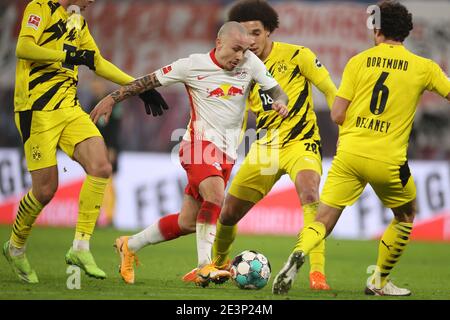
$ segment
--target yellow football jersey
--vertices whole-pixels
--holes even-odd
[[[273,42],[273,47],[271,52],[264,62],[265,66],[289,97],[289,115],[284,119],[271,109],[272,99],[261,91],[258,85],[253,86],[248,99],[248,107],[256,114],[257,134],[257,144],[280,148],[295,142],[307,139],[314,139],[320,147],[320,137],[313,102],[311,84],[317,85],[329,75],[328,71],[320,62],[312,51],[305,47],[279,42]]]
[[[424,90],[434,91],[445,98],[450,92],[450,81],[440,67],[434,61],[413,54],[401,45],[380,44],[357,55],[350,59],[344,71],[341,84],[337,95],[351,102],[347,111],[345,121],[340,128],[338,152],[343,151],[390,163],[400,164],[406,161],[409,136],[411,131],[417,104]]]
[[[78,99],[76,95],[76,88],[78,80],[78,66],[69,65],[62,62],[55,62],[41,63],[22,59],[18,59],[16,67],[15,103],[15,111],[36,110],[48,111],[66,107],[73,107],[79,105]],[[69,17],[67,11],[61,6],[57,0],[50,1],[46,0],[36,0],[29,3],[25,9],[19,37],[32,37],[38,45],[44,48],[62,51],[74,51],[81,49],[96,50],[96,59],[99,55],[97,45],[90,34],[86,21],[80,16],[80,23],[67,23]]]

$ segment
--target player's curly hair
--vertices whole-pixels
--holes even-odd
[[[275,29],[279,27],[279,17],[277,12],[264,0],[241,0],[234,4],[231,8],[228,14],[228,20],[231,21],[243,22],[250,21],[261,21],[265,29],[272,33]]]
[[[396,1],[385,0],[379,3],[378,4],[381,14],[381,33],[388,39],[397,41],[402,42],[407,38],[410,32],[413,28],[412,15],[405,6]]]

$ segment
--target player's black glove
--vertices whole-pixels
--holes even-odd
[[[95,72],[96,67],[95,69],[94,61],[95,51],[91,50],[76,50],[78,51],[67,52],[66,56],[65,63],[72,65],[85,65],[89,67],[89,69],[94,70]]]
[[[139,94],[139,97],[143,100],[147,114],[152,114],[154,117],[162,115],[164,111],[162,110],[168,110],[169,108],[166,102],[159,92],[158,91],[154,89],[150,89]]]

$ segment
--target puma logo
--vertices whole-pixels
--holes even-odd
[[[320,236],[320,233],[315,229],[311,227],[307,228],[313,230],[317,233],[318,236]]]

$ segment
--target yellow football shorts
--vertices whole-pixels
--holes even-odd
[[[271,189],[281,176],[287,173],[295,184],[297,173],[303,170],[312,170],[322,175],[322,162],[319,145],[313,140],[304,140],[292,144],[282,148],[272,148],[253,143],[250,150],[232,181],[228,193],[237,198],[255,203],[262,199]]]
[[[57,164],[56,152],[58,147],[63,150],[66,154],[72,158],[74,151],[76,145],[81,142],[91,137],[101,136],[100,132],[92,121],[87,113],[83,111],[81,107],[68,107],[51,111],[24,111],[15,113],[15,122],[24,143],[24,149],[28,170],[32,171],[53,166]]]
[[[407,161],[402,165],[396,165],[383,162],[360,156],[346,152],[339,152],[334,158],[324,186],[320,197],[320,201],[329,206],[340,209],[353,204],[359,197],[363,191],[367,183],[371,185],[375,192],[386,208],[395,208],[405,204],[416,198],[416,190],[413,177],[411,175]]]

